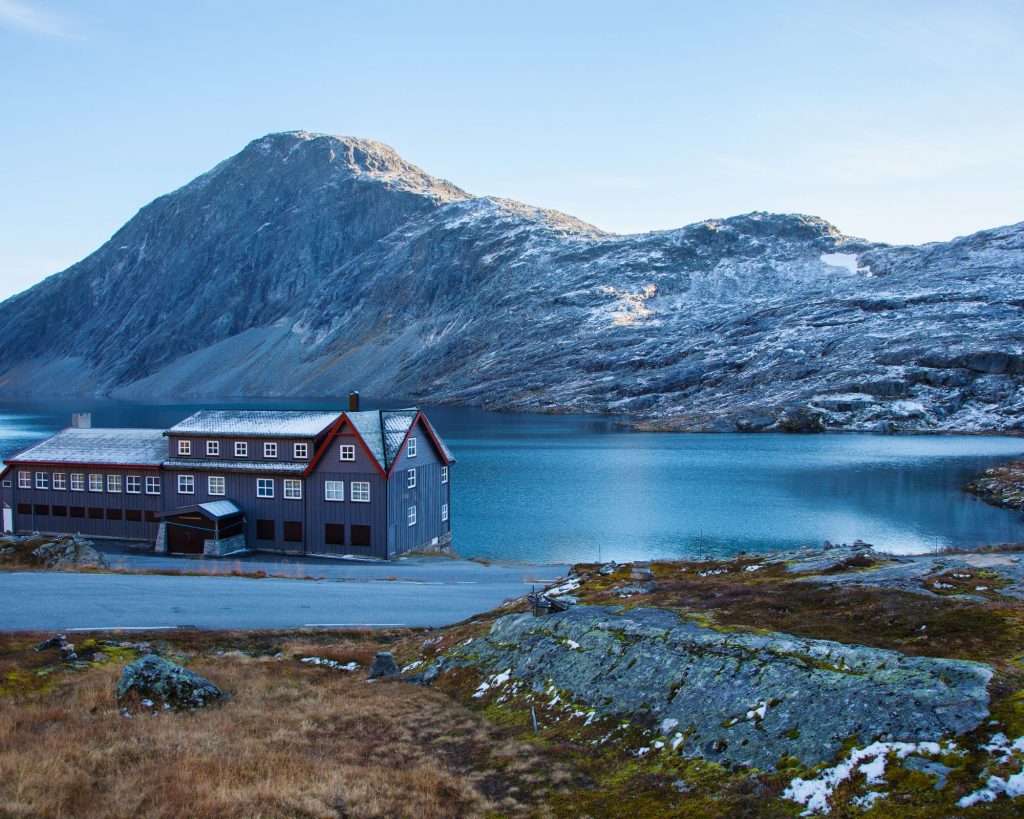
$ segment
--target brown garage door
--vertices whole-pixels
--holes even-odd
[[[167,521],[167,541],[168,551],[175,553],[202,554],[204,547],[204,540],[212,536],[212,533],[195,528],[191,522],[186,526],[173,521]]]

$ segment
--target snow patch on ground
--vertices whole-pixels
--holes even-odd
[[[829,253],[821,255],[820,260],[823,263],[830,266],[843,268],[854,274],[858,272],[857,254],[849,253]]]

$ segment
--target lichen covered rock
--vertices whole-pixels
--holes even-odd
[[[158,706],[176,709],[194,709],[213,704],[225,697],[225,693],[209,680],[183,667],[153,654],[149,654],[124,667],[117,689],[117,701],[124,705],[140,704],[151,709]]]
[[[834,758],[847,740],[933,741],[975,729],[988,715],[990,668],[980,663],[907,656],[898,652],[772,633],[748,633],[720,630],[665,610],[646,608],[629,610],[581,605],[547,618],[515,613],[496,620],[489,634],[449,653],[446,661],[452,666],[479,666],[486,675],[499,670],[504,681],[525,682],[538,692],[552,686],[602,715],[620,715],[664,733],[666,742],[683,754],[771,770],[780,759],[796,759],[808,767]]]

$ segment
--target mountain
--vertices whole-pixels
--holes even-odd
[[[681,229],[627,236],[609,234],[571,217],[504,199],[476,197],[411,165],[386,145],[362,139],[295,132],[267,135],[177,191],[152,201],[88,258],[0,305],[0,391],[7,396],[98,394],[125,398],[338,395],[357,387],[365,394],[523,410],[621,413],[650,429],[796,429],[1007,430],[1024,428],[1024,223],[918,247],[881,245],[850,237],[817,217],[762,213],[708,220]]]

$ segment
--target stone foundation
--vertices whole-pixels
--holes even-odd
[[[409,550],[409,552],[432,554],[430,553],[447,554],[452,551],[452,535],[450,531],[443,535],[425,542]]]
[[[154,551],[156,553],[167,553],[167,544],[166,523],[165,521],[161,521],[158,528],[158,532],[155,544]]]
[[[244,550],[248,547],[243,532],[231,537],[218,540],[210,539],[204,540],[204,548],[203,552],[204,556],[213,557],[219,557]]]

